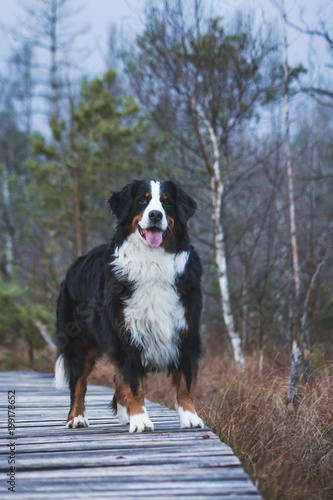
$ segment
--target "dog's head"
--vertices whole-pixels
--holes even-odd
[[[111,209],[118,219],[118,227],[125,229],[126,235],[137,232],[143,243],[153,248],[163,247],[168,251],[174,251],[179,241],[187,238],[187,220],[193,215],[197,205],[194,200],[172,181],[148,181],[134,180],[118,192],[112,194],[108,202]]]

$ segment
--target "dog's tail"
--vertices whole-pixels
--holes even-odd
[[[110,410],[112,411],[115,416],[117,413],[117,400],[115,395],[114,395],[112,400],[110,404],[109,405]]]
[[[57,358],[55,366],[55,374],[53,382],[54,385],[57,390],[63,390],[66,388],[68,379],[64,354],[62,354]]]

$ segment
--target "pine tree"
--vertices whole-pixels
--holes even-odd
[[[149,122],[141,115],[139,108],[133,97],[115,98],[113,90],[116,80],[116,73],[110,69],[103,77],[83,81],[78,104],[71,103],[71,119],[68,124],[64,121],[58,122],[53,116],[50,123],[53,134],[53,141],[49,145],[44,137],[37,133],[32,136],[31,141],[34,157],[27,162],[33,180],[30,186],[30,201],[36,205],[36,223],[40,225],[41,239],[48,239],[45,245],[43,263],[44,269],[49,275],[48,280],[50,287],[47,292],[52,297],[57,291],[56,283],[64,270],[75,256],[87,251],[98,242],[107,240],[110,235],[107,225],[106,201],[111,191],[117,190],[134,177],[147,176],[153,164],[154,153],[158,145],[158,140],[151,134]]]

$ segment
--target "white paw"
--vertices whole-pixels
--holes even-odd
[[[204,427],[204,423],[200,417],[195,413],[190,412],[185,410],[184,411],[182,407],[178,407],[177,411],[178,411],[179,416],[180,420],[181,428],[192,428],[199,427],[203,428]]]
[[[71,420],[67,421],[66,426],[68,428],[74,428],[87,427],[89,426],[89,422],[87,418],[85,413],[82,415],[80,415],[76,417],[74,417],[74,420]]]
[[[154,428],[153,424],[150,420],[147,412],[145,408],[143,408],[144,412],[136,415],[130,416],[130,423],[129,432],[132,433],[136,432],[139,433],[146,431],[150,431],[154,430]]]
[[[126,407],[119,404],[117,404],[117,417],[120,423],[120,424],[124,425],[129,424],[130,420],[127,412]]]

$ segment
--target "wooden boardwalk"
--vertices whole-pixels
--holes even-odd
[[[63,425],[68,412],[69,392],[56,392],[52,385],[52,376],[34,372],[0,372],[1,409],[0,426],[0,498],[25,499],[104,499],[108,498],[131,499],[208,499],[213,498],[247,500],[260,500],[260,496],[230,448],[224,444],[208,428],[181,430],[176,412],[147,401],[147,408],[155,427],[155,432],[139,434],[129,434],[127,426],[120,425],[107,408],[114,392],[110,388],[89,385],[86,400],[87,415],[90,423],[90,428],[68,429]],[[15,391],[15,434],[11,437],[8,430],[8,391]],[[10,485],[7,481],[10,466],[7,462],[11,452],[15,460],[15,492],[6,490]]]

